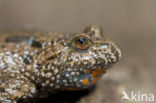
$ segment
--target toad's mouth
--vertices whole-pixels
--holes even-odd
[[[94,70],[98,68],[98,69],[105,70],[106,68],[106,66],[104,65],[91,65],[93,66],[89,65],[85,66],[86,65],[75,65],[71,66],[67,65],[63,65],[63,68],[68,68],[75,69],[88,70]]]
[[[62,67],[69,68],[87,68],[85,69],[89,68],[88,69],[94,68],[93,69],[99,68],[103,68],[101,69],[106,68],[107,64],[106,66],[105,62],[98,64],[92,64],[94,65],[90,64],[83,64],[77,65],[79,64],[72,64],[74,65],[68,64],[69,65],[65,64],[62,64]]]

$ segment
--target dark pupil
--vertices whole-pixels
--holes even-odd
[[[80,38],[79,40],[78,38],[78,42],[82,44],[88,40],[84,38]]]

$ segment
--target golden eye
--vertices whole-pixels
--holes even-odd
[[[72,42],[72,46],[77,50],[86,50],[90,47],[91,43],[91,42],[92,41],[85,36],[81,35],[76,37],[75,37]]]

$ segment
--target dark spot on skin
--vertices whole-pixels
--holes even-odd
[[[52,56],[47,59],[47,60],[51,60],[55,58],[55,56]]]
[[[69,44],[67,42],[63,41],[59,43],[63,46],[67,46]]]
[[[37,64],[36,69],[42,69],[42,68],[41,64]]]
[[[32,56],[31,56],[27,55],[29,56],[23,58],[23,62],[26,64],[31,64],[33,60]]]
[[[35,40],[35,38],[34,37],[30,37],[28,44],[33,47],[40,48],[42,48],[42,42]]]
[[[2,88],[0,88],[0,91],[1,93],[4,92],[6,91]]]
[[[109,43],[105,43],[105,45],[109,46]]]
[[[106,58],[110,58],[110,54],[108,53],[106,53],[105,56]]]
[[[14,42],[17,43],[23,42],[30,45],[30,46],[38,48],[42,48],[42,43],[36,40],[35,39],[34,37],[24,36],[11,36],[13,37],[9,37],[4,41],[8,43]]]
[[[62,54],[60,53],[56,54],[55,54],[51,56],[48,58],[47,57],[47,61],[52,60],[58,57],[58,55]]]
[[[15,43],[23,42],[27,42],[28,41],[30,37],[22,36],[14,36],[6,38],[5,42],[9,43],[12,42],[17,42]]]
[[[50,42],[52,46],[53,45],[54,45],[56,41],[53,40]]]
[[[31,46],[34,47],[38,48],[42,48],[42,43],[38,41],[34,40],[33,39],[30,43]]]

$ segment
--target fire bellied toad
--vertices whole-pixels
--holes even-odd
[[[3,33],[0,36],[0,103],[15,103],[19,100],[26,100],[29,98],[35,98],[36,96],[41,97],[47,95],[51,92],[58,90],[79,90],[87,88],[91,86],[97,81],[99,76],[105,72],[110,66],[118,61],[121,57],[121,52],[119,48],[115,43],[108,39],[103,38],[101,29],[97,25],[92,25],[87,27],[83,33],[69,33],[64,34],[60,33],[47,33],[46,35],[38,32],[25,32]]]

